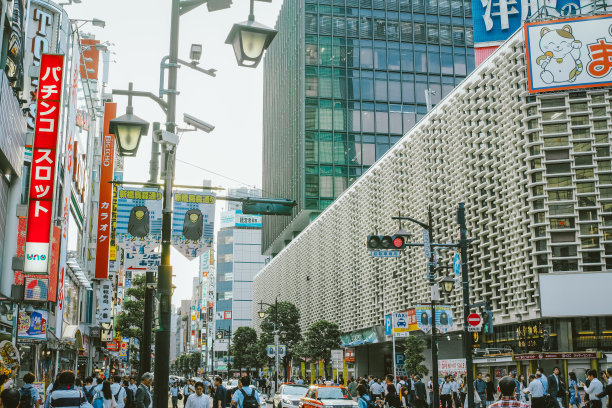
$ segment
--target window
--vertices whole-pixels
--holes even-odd
[[[551,147],[564,146],[568,145],[569,140],[567,136],[564,136],[560,137],[549,137],[543,138],[544,142],[544,147]]]
[[[584,179],[592,179],[594,176],[594,172],[592,168],[588,168],[590,169],[576,169],[576,178],[577,180]]]
[[[591,165],[593,164],[591,155],[579,155],[581,156],[575,156],[574,158],[576,167],[577,166],[584,166]]]
[[[542,124],[543,134],[550,134],[567,132],[567,123],[556,123],[552,124]]]
[[[561,111],[545,111],[541,113],[543,122],[544,121],[560,120],[568,118],[565,110]],[[529,110],[528,113],[530,115],[536,113],[529,113]]]
[[[580,227],[580,234],[583,235],[597,235],[598,233],[598,224],[594,223],[596,224],[581,224]]]
[[[593,221],[597,220],[597,211],[595,210],[580,210],[578,211],[579,215],[579,220],[582,221]]]
[[[590,142],[581,142],[579,143],[574,143],[574,151],[579,152],[587,152],[592,150]]]
[[[466,63],[466,56],[462,54],[458,53],[454,53],[454,62],[455,74],[461,76],[467,75],[466,74],[467,70]]]
[[[548,98],[546,99],[542,99],[540,102],[542,108],[555,107],[561,107],[565,106],[565,99],[563,98]]]
[[[582,196],[578,197],[578,206],[581,207],[592,207],[596,206],[596,200],[595,196]]]
[[[595,184],[593,183],[579,183],[575,186],[577,187],[577,192],[580,193],[590,193],[595,191]]]
[[[605,188],[601,187],[600,188],[600,197],[603,199],[607,199],[612,198],[612,188],[608,187]]]
[[[574,228],[575,224],[574,223],[574,218],[566,217],[562,217],[564,218],[550,218],[550,225],[551,229],[557,229]]]
[[[588,110],[587,103],[585,102],[583,103],[571,103],[570,106],[570,112],[583,112]]]
[[[572,216],[574,212],[574,208],[573,204],[552,204],[550,205],[549,206],[549,212],[551,216],[572,214]]]
[[[566,271],[574,271],[578,269],[578,265],[577,262],[573,261],[565,260],[554,260],[552,261],[553,267],[553,271],[557,272]]]
[[[317,65],[318,63],[318,49],[316,44],[306,44],[305,51],[306,56],[305,59],[305,63],[308,65]]]
[[[551,190],[547,192],[549,199],[549,201],[557,201],[570,200],[573,198],[573,194],[572,190]]]
[[[588,115],[583,115],[585,116],[572,116],[571,118],[571,122],[572,126],[578,126],[585,125],[589,125],[589,119]]]
[[[548,182],[548,187],[567,187],[572,186],[572,178],[568,176],[563,176],[561,177],[549,177],[547,178]]]
[[[596,149],[596,153],[597,157],[609,157],[610,155],[610,151],[609,147],[597,147]]]
[[[571,173],[571,168],[570,163],[559,163],[557,164],[547,164],[546,169],[547,174]]]
[[[554,246],[550,249],[552,249],[552,256],[555,257],[568,257],[577,256],[577,247],[575,246]]]

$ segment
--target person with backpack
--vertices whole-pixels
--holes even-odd
[[[97,391],[92,404],[94,408],[117,408],[117,403],[114,397],[111,387],[111,383],[109,381],[105,381],[102,383],[102,387],[101,391]]]
[[[217,376],[214,381],[215,385],[215,389],[213,401],[213,408],[225,408],[228,392],[222,384],[223,381],[221,377]]]
[[[117,408],[125,408],[125,404],[127,397],[126,391],[121,384],[121,378],[119,375],[115,375],[112,379],[114,383],[110,384],[111,391],[116,402]]]
[[[210,397],[204,393],[204,384],[201,382],[195,382],[195,394],[191,395],[187,404],[187,408],[210,408]]]
[[[83,391],[75,389],[75,376],[73,372],[69,371],[60,373],[58,381],[54,382],[53,390],[49,397],[49,406],[52,408],[90,408],[90,406]]]
[[[242,376],[238,384],[238,389],[235,390],[232,400],[232,406],[239,408],[260,408],[260,396],[257,390],[250,386],[250,380],[249,376]]]
[[[134,393],[130,387],[130,384],[129,379],[124,379],[123,382],[123,388],[126,394],[125,404],[125,408],[134,408],[134,403],[135,397]]]
[[[92,377],[87,377],[85,380],[85,385],[83,389],[88,402],[91,404],[93,400],[93,398],[95,394],[95,386],[92,381],[94,381]]]
[[[25,385],[19,390],[20,396],[20,403],[19,401],[20,408],[39,408],[39,397],[40,399],[39,393],[37,389],[32,386],[35,380],[35,377],[33,373],[27,373],[23,378]]]
[[[368,391],[365,385],[361,384],[357,387],[358,400],[358,404],[359,408],[377,408],[377,405],[371,399],[369,395],[368,396]]]
[[[18,408],[20,402],[20,398],[21,394],[18,390],[11,388],[3,390],[0,394],[0,408]]]

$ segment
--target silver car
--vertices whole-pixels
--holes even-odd
[[[296,408],[300,405],[300,400],[306,393],[308,389],[307,385],[289,384],[281,384],[278,391],[275,394],[273,400],[273,408]]]

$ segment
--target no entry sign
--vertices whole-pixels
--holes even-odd
[[[468,324],[473,327],[479,326],[482,322],[482,319],[480,315],[476,313],[470,313],[468,317]]]

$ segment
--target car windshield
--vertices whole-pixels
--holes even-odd
[[[317,399],[348,399],[348,393],[346,389],[340,388],[318,388]]]
[[[286,386],[284,387],[282,392],[284,395],[299,396],[304,396],[307,390],[307,387],[303,386],[296,386],[290,385],[292,386]]]

